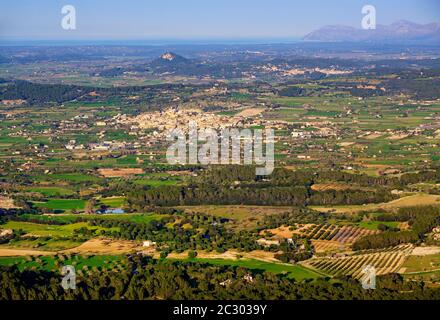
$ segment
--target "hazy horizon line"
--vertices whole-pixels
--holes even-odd
[[[55,44],[107,44],[115,44],[136,45],[140,44],[145,45],[151,45],[196,44],[200,45],[221,44],[269,44],[286,43],[286,44],[302,42],[302,38],[298,37],[241,37],[231,38],[227,37],[223,38],[218,37],[194,38],[169,38],[165,37],[163,38],[128,39],[115,38],[113,39],[25,39],[14,38],[10,39],[0,39],[0,45],[15,45],[19,43],[36,45]]]

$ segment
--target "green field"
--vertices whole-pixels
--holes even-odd
[[[46,237],[40,238],[22,238],[18,240],[13,239],[7,244],[1,245],[0,248],[17,249],[36,249],[46,251],[57,251],[64,250],[76,247],[82,244],[85,241],[79,240],[71,240],[69,235],[69,237],[61,237],[51,238],[47,239]]]
[[[101,198],[99,201],[103,204],[113,208],[120,208],[124,206],[126,202],[126,199],[123,197],[114,197],[110,198]]]
[[[399,222],[391,222],[373,221],[363,221],[359,223],[358,226],[359,227],[371,230],[378,230],[378,226],[382,224],[387,226],[388,227],[392,228],[396,228],[399,226]]]
[[[75,194],[75,192],[69,189],[60,187],[32,187],[26,189],[31,192],[36,192],[41,194],[44,196],[48,197],[67,196]]]
[[[96,182],[100,180],[101,179],[92,175],[91,175],[79,173],[67,173],[63,174],[59,174],[41,175],[37,177],[39,181],[54,180],[71,182],[75,183],[88,182]]]
[[[75,223],[79,218],[84,219],[90,220],[98,218],[101,219],[128,221],[139,223],[148,223],[155,220],[160,220],[168,216],[168,215],[149,213],[141,214],[143,213],[137,214],[93,214],[89,215],[81,214],[61,214],[45,215],[25,214],[20,216],[25,219],[39,220],[43,222],[53,221],[57,223]]]
[[[64,265],[73,265],[76,270],[82,270],[85,266],[90,269],[95,267],[101,269],[112,269],[117,263],[122,261],[126,257],[117,255],[116,256],[110,255],[101,255],[83,256],[75,255],[62,260],[55,256],[43,256],[38,258],[20,257],[0,257],[0,266],[9,266],[16,265],[20,271],[21,270],[34,268],[38,270],[53,271],[57,271]],[[59,262],[59,267],[54,263],[57,261]]]
[[[73,210],[71,209],[80,210],[84,210],[85,205],[86,201],[81,199],[51,199],[45,202],[34,202],[35,206],[39,208],[46,208],[56,210]],[[99,199],[99,201],[96,205],[97,208],[101,204],[114,208],[122,208],[125,204],[125,197],[113,197],[111,198],[103,198]]]
[[[83,210],[85,206],[86,201],[85,200],[77,199],[51,199],[46,202],[35,202],[35,206],[41,208],[46,208],[56,210],[73,210],[71,209],[79,210]]]
[[[61,225],[53,225],[33,223],[28,222],[16,221],[10,221],[1,226],[6,229],[22,230],[26,233],[38,236],[63,237],[68,237],[73,235],[73,231],[84,227],[89,229],[98,231],[103,230],[111,230],[100,227],[94,226],[93,227],[89,226],[87,222],[80,222],[71,224]],[[117,230],[119,228],[113,228],[113,230]]]
[[[415,256],[411,256],[407,259],[403,265],[403,268],[406,268],[404,273],[420,273],[438,271],[440,272],[440,254],[433,254],[435,255]]]
[[[158,187],[159,186],[168,186],[177,185],[182,181],[178,180],[168,180],[148,179],[137,179],[139,180],[135,180],[134,183],[139,185],[146,186]]]

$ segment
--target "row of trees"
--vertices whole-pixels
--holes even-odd
[[[416,233],[412,231],[400,231],[398,232],[385,232],[378,234],[366,236],[362,237],[355,242],[352,246],[353,250],[361,250],[372,249],[385,248],[394,246],[405,243],[414,243],[420,240]]]
[[[278,186],[262,188],[258,186],[239,186],[233,187],[203,184],[195,186],[164,186],[147,190],[136,190],[128,194],[128,202],[134,208],[139,210],[151,205],[164,206],[195,205],[208,204],[216,204],[233,205],[237,204],[258,205],[289,206],[303,206],[308,204],[317,205],[333,205],[375,203],[386,202],[395,198],[388,190],[367,191],[355,190],[336,190],[314,191],[309,188],[302,186]]]
[[[136,191],[129,194],[129,203],[136,208],[142,208],[153,205],[164,206],[192,205],[209,204],[238,204],[261,205],[284,205],[299,206],[304,205],[307,201],[309,190],[304,187],[276,187],[263,189],[253,188],[232,188],[220,186],[208,185],[201,185],[197,186],[165,186],[143,191]]]
[[[349,184],[369,187],[373,186],[392,187],[396,187],[402,184],[413,183],[423,181],[440,181],[440,170],[422,171],[418,173],[403,174],[401,179],[394,177],[381,176],[377,177],[371,176],[364,174],[354,174],[346,172],[333,170],[321,170],[317,171],[308,169],[292,171],[285,168],[275,168],[272,174],[268,177],[255,176],[255,168],[252,166],[241,166],[237,165],[233,166],[217,165],[219,166],[212,166],[207,170],[203,171],[195,180],[196,184],[204,183],[207,184],[225,184],[237,181],[244,182],[265,182],[265,186],[311,186],[312,184],[326,182],[344,182]]]

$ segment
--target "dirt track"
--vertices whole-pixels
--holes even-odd
[[[95,239],[91,239],[77,247],[70,249],[62,251],[64,253],[92,254],[122,254],[134,251],[140,251],[144,249],[142,246],[135,242],[126,240]]]
[[[98,173],[103,176],[106,177],[124,177],[142,174],[144,173],[143,169],[139,168],[100,168],[102,169],[98,169]]]
[[[422,256],[428,255],[439,254],[440,252],[440,246],[432,246],[428,247],[418,247],[414,248],[411,254],[411,255]]]
[[[240,112],[234,116],[238,117],[253,117],[258,115],[264,111],[266,110],[263,108],[248,108],[250,109],[245,109]]]
[[[145,253],[149,253],[155,249],[150,248],[145,248],[137,242],[125,240],[114,240],[101,238],[97,238],[85,242],[79,246],[70,249],[57,251],[43,251],[27,249],[3,248],[0,247],[0,257],[17,256],[46,255],[65,254],[116,254],[114,255],[141,251]]]
[[[55,255],[56,253],[57,252],[43,251],[24,249],[16,249],[0,248],[0,257],[8,257],[17,256],[46,255]]]

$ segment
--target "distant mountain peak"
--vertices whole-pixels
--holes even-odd
[[[177,58],[177,55],[171,52],[167,52],[163,54],[160,57],[161,59],[169,61],[172,61]]]
[[[419,24],[406,20],[400,20],[388,25],[377,25],[376,30],[366,30],[349,26],[333,25],[325,26],[306,35],[302,40],[325,41],[331,42],[354,41],[367,41],[374,42],[397,41],[421,41],[440,44],[440,22],[436,22],[428,24]]]
[[[191,60],[185,58],[179,55],[172,52],[165,52],[159,57],[154,60],[150,63],[154,66],[160,66],[164,67],[178,65],[186,64],[190,63]]]
[[[150,62],[149,66],[161,71],[162,72],[175,72],[176,68],[180,68],[186,66],[192,65],[192,60],[186,58],[172,52],[166,52]]]

